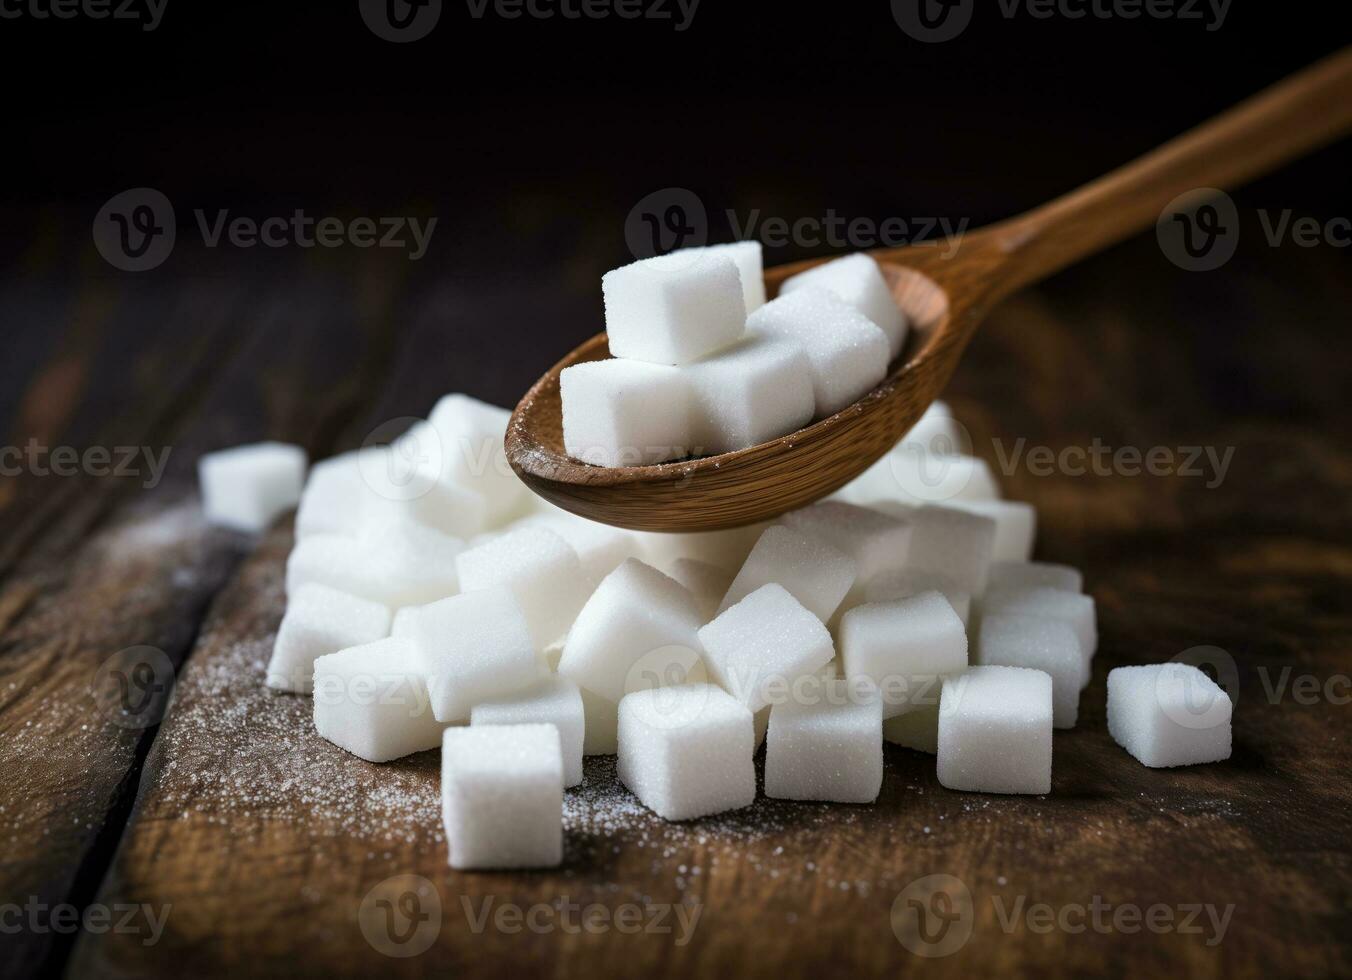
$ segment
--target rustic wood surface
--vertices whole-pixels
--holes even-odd
[[[192,461],[200,451],[266,435],[300,441],[317,455],[352,446],[384,421],[424,411],[446,389],[505,400],[590,331],[598,303],[593,280],[562,270],[527,283],[344,266],[334,257],[271,270],[221,268],[227,257],[204,259],[212,275],[146,284],[87,268],[52,269],[51,247],[27,257],[53,285],[4,291],[0,320],[51,338],[15,346],[43,352],[38,363],[4,365],[12,443],[173,446],[168,475],[153,491],[130,479],[25,475],[0,483],[0,902],[150,907],[121,930],[54,933],[0,924],[0,971],[13,976],[534,975],[891,975],[914,968],[938,974],[1333,975],[1352,973],[1352,792],[1347,789],[1352,487],[1346,334],[1352,299],[1344,255],[1329,248],[1247,246],[1216,273],[1181,273],[1143,236],[996,307],[945,394],[993,467],[1016,446],[1236,447],[1226,478],[1037,474],[1023,463],[1002,476],[1007,496],[1038,505],[1040,557],[1080,565],[1099,608],[1101,647],[1076,731],[1057,734],[1052,795],[1025,799],[954,793],[937,786],[932,758],[889,747],[882,799],[873,808],[760,802],[747,811],[673,826],[646,815],[616,784],[607,760],[588,760],[586,786],[568,793],[566,863],[555,872],[455,873],[445,865],[434,752],[382,767],[361,762],[314,736],[307,700],[266,691],[261,675],[282,610],[281,572],[292,534],[286,518],[259,542],[202,527],[192,496]],[[1158,772],[1136,764],[1105,733],[1105,675],[1113,665],[1157,661],[1203,643],[1228,650],[1239,673],[1234,756],[1224,764]],[[110,656],[131,645],[157,646],[177,668],[173,699],[160,726],[132,731],[113,723],[89,690]],[[922,960],[893,934],[892,905],[913,880],[953,875],[972,895],[971,938],[949,957]],[[1160,905],[1182,920],[1198,905],[1229,917],[1221,935],[1205,913],[1160,934],[1112,924],[1112,908]],[[557,345],[502,358],[495,339],[550,308],[561,325]],[[1068,913],[1106,902],[1108,928],[1073,931],[1022,916],[1041,902]],[[669,904],[699,915],[688,935],[674,912],[637,934],[628,916]],[[500,909],[540,905],[593,911],[519,924]],[[1312,676],[1326,693],[1297,699],[1292,682]],[[428,916],[404,934],[401,909]],[[412,905],[408,875],[426,879]]]

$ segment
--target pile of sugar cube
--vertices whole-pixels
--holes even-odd
[[[502,456],[508,412],[455,393],[392,444],[349,452],[307,468],[302,450],[269,442],[203,456],[198,473],[208,517],[243,531],[260,531],[295,504],[295,545],[285,568],[287,601],[265,680],[278,691],[313,696],[315,730],[336,745],[375,764],[440,747],[444,822],[452,867],[544,867],[562,861],[562,794],[583,781],[584,756],[614,754],[622,784],[663,819],[685,820],[748,806],[756,799],[755,757],[764,745],[764,794],[773,798],[860,804],[877,799],[883,782],[885,742],[936,756],[938,782],[952,790],[1043,795],[1052,789],[1053,731],[1073,727],[1097,646],[1095,605],[1074,568],[1032,560],[1036,514],[1029,504],[1001,499],[996,480],[981,459],[956,452],[964,433],[940,402],[880,462],[834,496],[766,524],[699,534],[639,533],[594,523],[551,506],[528,492]],[[1172,663],[1114,669],[1108,676],[1108,725],[1111,736],[1146,766],[1176,766],[1229,757],[1231,701],[1197,667]]]
[[[612,270],[601,280],[611,358],[565,368],[560,379],[565,450],[577,460],[606,467],[646,465],[692,456],[706,456],[745,448],[792,432],[844,408],[877,386],[903,347],[908,330],[907,317],[894,302],[877,262],[864,253],[837,259],[785,280],[776,299],[766,303],[760,243],[743,242],[679,250]]]

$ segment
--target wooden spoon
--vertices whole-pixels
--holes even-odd
[[[608,357],[606,334],[598,334],[564,357],[529,390],[515,410],[505,440],[511,466],[534,492],[562,508],[603,523],[648,531],[699,531],[733,527],[768,519],[826,496],[853,479],[896,444],[943,389],[979,323],[999,299],[1154,224],[1170,201],[1197,188],[1232,188],[1352,130],[1352,48],[1347,48],[1287,79],[1130,164],[1031,212],[942,244],[874,251],[896,300],[912,322],[908,344],[877,388],[842,411],[782,438],[721,455],[642,467],[600,468],[569,458],[563,448],[559,375],[569,365]],[[764,278],[771,297],[786,278],[830,259],[826,257],[768,269]]]

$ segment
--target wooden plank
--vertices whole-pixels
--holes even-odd
[[[607,975],[892,975],[912,967],[947,975],[1044,972],[1189,975],[1344,974],[1352,970],[1352,871],[1345,853],[1352,826],[1343,749],[1352,730],[1346,706],[1322,696],[1311,703],[1266,694],[1284,666],[1339,688],[1352,626],[1342,595],[1352,563],[1348,493],[1352,485],[1340,371],[1325,354],[1348,298],[1324,256],[1247,252],[1211,279],[1162,271],[1154,244],[1139,240],[1004,306],[978,339],[950,394],[989,461],[997,435],[1052,447],[1176,443],[1239,447],[1224,481],[1035,473],[1024,463],[1006,477],[1010,496],[1033,500],[1041,511],[1040,554],[1081,564],[1099,605],[1101,650],[1076,731],[1057,735],[1053,794],[1043,799],[951,793],[935,783],[932,758],[889,748],[883,796],[873,808],[758,802],[748,810],[675,826],[651,817],[616,784],[610,762],[590,759],[584,788],[568,793],[566,862],[559,870],[514,874],[451,872],[440,830],[435,752],[379,767],[346,755],[313,734],[308,700],[267,692],[261,675],[282,609],[281,582],[290,529],[278,526],[215,602],[145,767],[134,816],[97,900],[148,907],[167,915],[162,933],[84,934],[71,965],[75,976],[228,975]],[[1111,742],[1104,721],[1105,673],[1118,664],[1158,661],[1205,642],[1230,651],[1240,678],[1233,759],[1213,766],[1161,771],[1142,768]],[[893,931],[893,908],[915,880],[952,875],[970,891],[970,939],[947,958],[921,959]],[[1214,403],[1217,376],[1252,358],[1283,369],[1253,376],[1262,400],[1291,408],[1292,423],[1266,421],[1266,410]],[[627,931],[674,905],[700,914],[688,934],[669,911],[658,930]],[[1154,933],[1113,914],[1157,907]],[[1072,928],[1042,928],[1043,903]],[[1123,285],[1122,268],[1136,268],[1150,287]],[[405,896],[407,874],[425,879],[418,899]],[[511,918],[536,906],[534,927]],[[1229,354],[1204,341],[1223,334]],[[390,901],[391,935],[379,900]],[[591,929],[576,926],[590,904]]]

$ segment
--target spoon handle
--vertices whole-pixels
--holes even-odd
[[[1030,284],[1155,224],[1164,208],[1180,196],[1196,190],[1233,188],[1343,136],[1352,130],[1352,49],[1345,48],[1286,79],[1126,165],[1036,209],[968,236],[952,259],[954,266],[964,265],[962,251],[970,244],[972,261],[983,267],[992,300]]]

